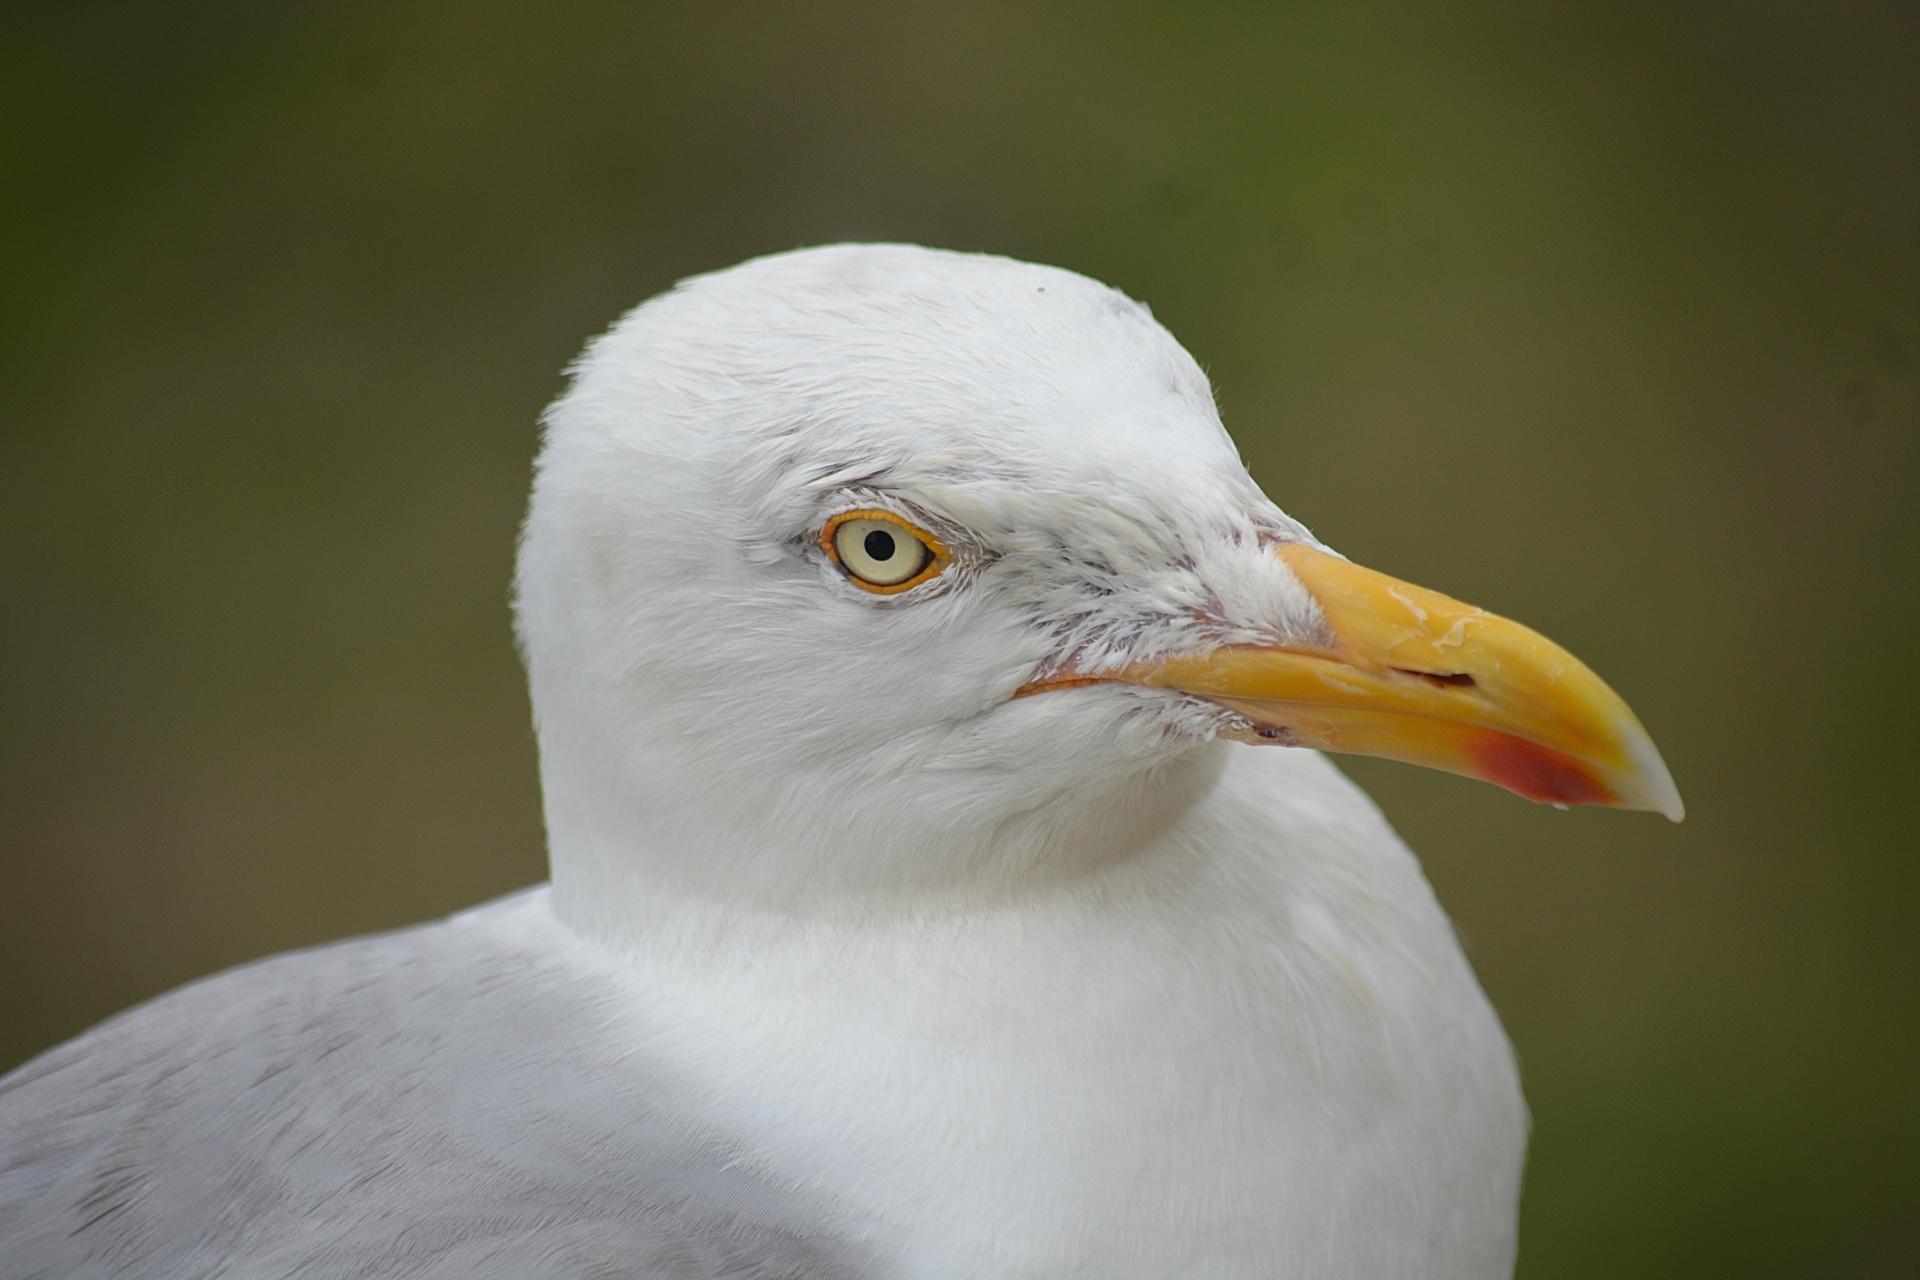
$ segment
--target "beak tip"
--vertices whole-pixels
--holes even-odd
[[[1633,793],[1629,802],[1631,807],[1661,814],[1675,825],[1684,822],[1685,806],[1670,772],[1652,741],[1643,734],[1634,746]]]

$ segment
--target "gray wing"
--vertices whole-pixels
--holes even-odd
[[[270,959],[199,982],[121,1015],[0,1079],[0,1276],[470,1277],[858,1277],[872,1268],[841,1215],[775,1182],[740,1136],[697,1118],[690,1088],[611,1033],[606,991],[540,956],[499,944],[458,920]]]

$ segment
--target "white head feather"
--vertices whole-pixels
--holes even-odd
[[[1071,655],[1084,671],[1179,647],[1309,635],[1322,625],[1315,604],[1262,547],[1309,536],[1259,492],[1221,425],[1203,371],[1140,303],[1074,273],[997,258],[896,246],[837,246],[771,257],[690,281],[636,309],[586,351],[550,414],[517,577],[519,634],[531,675],[559,903],[576,919],[663,882],[714,896],[777,899],[955,892],[992,894],[1121,855],[1206,785],[1208,758],[1194,753],[1224,721],[1219,710],[1173,692],[1105,687],[1063,697],[1009,700],[1021,685]],[[846,581],[819,547],[821,525],[838,510],[889,507],[950,539],[956,569],[906,598],[870,595]]]

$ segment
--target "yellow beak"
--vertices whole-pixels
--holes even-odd
[[[1277,553],[1319,604],[1329,625],[1327,643],[1310,647],[1225,647],[1204,655],[1177,656],[1116,672],[1107,678],[1190,693],[1236,711],[1250,721],[1247,738],[1400,760],[1490,781],[1535,801],[1560,805],[1591,804],[1655,811],[1678,823],[1685,814],[1680,796],[1654,744],[1623,700],[1574,656],[1529,628],[1301,544],[1289,544]]]

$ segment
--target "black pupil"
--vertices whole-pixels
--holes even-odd
[[[895,540],[890,533],[880,530],[873,530],[866,534],[863,544],[866,554],[877,562],[885,562],[893,557],[897,549]]]

